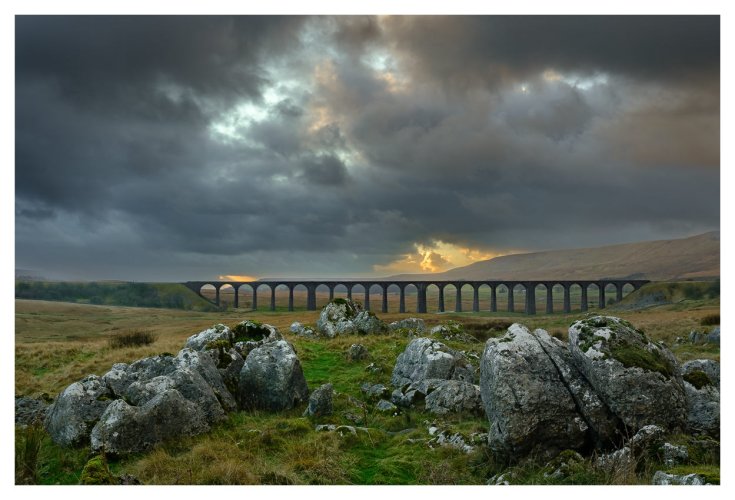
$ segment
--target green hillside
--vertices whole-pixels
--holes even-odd
[[[175,283],[101,282],[56,282],[26,281],[18,280],[15,287],[15,297],[19,299],[45,300],[100,305],[163,308],[202,311],[217,311],[217,307],[199,296],[181,284]]]

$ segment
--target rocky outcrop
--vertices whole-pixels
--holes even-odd
[[[677,361],[672,354],[663,344],[651,342],[642,331],[635,329],[629,322],[613,317],[596,316],[572,323],[569,332],[570,349],[575,366],[581,371],[599,396],[616,416],[623,422],[631,433],[648,424],[656,424],[670,430],[682,429],[686,423],[687,407],[686,396]]]
[[[111,401],[113,394],[101,378],[95,375],[90,375],[78,382],[72,384],[62,391],[48,410],[44,426],[55,443],[64,446],[72,446],[85,444],[93,427],[98,421]]]
[[[602,403],[569,362],[570,358],[562,343],[540,329],[532,333],[522,325],[513,324],[503,338],[488,340],[481,360],[480,371],[480,384],[482,400],[491,425],[488,441],[491,448],[503,454],[521,455],[533,451],[552,456],[566,449],[579,450],[593,442],[613,438],[616,423]]]
[[[178,390],[170,388],[159,393],[140,406],[132,406],[120,398],[109,405],[92,431],[90,439],[92,451],[103,451],[108,454],[116,455],[148,450],[163,440],[202,433],[209,429],[208,419],[204,409],[183,396]]]
[[[306,410],[303,416],[308,416],[317,417],[329,415],[333,414],[333,385],[328,383],[321,386],[312,392],[309,398],[308,405]]]
[[[430,335],[445,340],[451,340],[463,342],[477,342],[476,338],[466,333],[463,324],[455,321],[448,321],[434,327],[430,330]]]
[[[720,366],[717,361],[702,359],[689,361],[681,366],[681,373],[687,398],[687,424],[690,431],[696,433],[703,433],[719,439],[720,433]]]
[[[247,355],[240,374],[239,391],[239,396],[242,407],[247,409],[254,408],[276,411],[289,409],[306,400],[308,396],[308,389],[299,360],[292,346],[282,339],[274,342],[268,343],[254,349]]]
[[[362,311],[356,315],[352,321],[355,329],[355,333],[362,335],[384,334],[388,332],[388,326],[371,311]]]
[[[428,411],[437,415],[444,415],[450,413],[457,413],[466,412],[476,414],[482,414],[484,410],[481,399],[479,386],[460,380],[447,380],[440,383],[437,388],[429,393],[425,398],[425,409]]]
[[[463,354],[446,346],[442,343],[432,339],[422,337],[412,340],[403,352],[398,357],[392,374],[391,383],[397,389],[425,379],[463,380],[469,382],[475,382],[474,370]]]

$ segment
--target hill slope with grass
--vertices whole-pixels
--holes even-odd
[[[626,278],[631,279],[647,279],[656,281],[716,278],[720,273],[720,235],[718,230],[683,239],[663,240],[623,244],[592,248],[561,250],[503,256],[443,272],[431,274],[407,274],[390,277],[395,280],[424,279],[451,280],[509,279],[518,280]]]
[[[203,311],[215,311],[219,309],[206,300],[194,293],[183,285],[176,283],[95,282],[47,282],[18,280],[15,287],[15,295],[17,299],[45,300],[99,305],[162,308]]]

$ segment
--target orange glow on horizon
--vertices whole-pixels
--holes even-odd
[[[243,275],[220,275],[217,280],[224,281],[235,281],[239,282],[244,281],[256,281],[259,279],[253,276]]]
[[[415,252],[402,255],[387,264],[377,264],[373,266],[374,271],[380,273],[433,273],[445,271],[457,267],[462,267],[477,262],[517,252],[498,252],[485,249],[462,247],[451,243],[435,240],[429,245],[414,243]]]

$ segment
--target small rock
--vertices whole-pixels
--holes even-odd
[[[49,408],[49,402],[42,398],[16,397],[15,400],[15,421],[16,425],[31,425],[36,422],[43,423]]]
[[[410,317],[397,321],[393,322],[388,325],[390,330],[404,332],[410,337],[420,336],[426,334],[426,327],[424,321],[419,318]]]
[[[300,322],[295,322],[290,325],[290,331],[295,334],[302,337],[309,338],[316,338],[319,336],[313,327],[301,324]]]
[[[381,399],[375,406],[376,411],[389,414],[396,415],[399,413],[398,407],[389,401],[385,400],[386,399]]]
[[[669,467],[686,462],[690,458],[686,446],[681,446],[673,445],[667,442],[662,445],[661,448],[665,465]]]
[[[383,368],[375,363],[373,362],[366,366],[365,370],[371,373],[376,374],[381,373],[383,372]]]
[[[460,380],[444,381],[433,391],[425,397],[425,407],[427,411],[439,415],[450,413],[468,412],[480,415],[484,413],[484,409],[481,398],[479,386]]]
[[[694,473],[686,475],[678,475],[666,473],[662,471],[656,471],[653,477],[652,482],[653,485],[704,485],[705,481],[703,477]]]
[[[368,382],[366,382],[361,385],[361,392],[366,395],[368,400],[377,400],[388,396],[389,392],[387,387],[382,384],[371,384]]]
[[[310,394],[308,405],[306,410],[303,416],[312,416],[317,417],[322,416],[331,415],[333,411],[333,387],[331,383],[329,383],[321,386]]]
[[[361,360],[367,359],[369,354],[367,348],[361,344],[352,344],[347,352],[347,359],[353,362]]]
[[[720,344],[720,327],[718,326],[713,328],[706,338],[707,342],[710,343],[718,345]]]
[[[396,388],[426,379],[464,380],[470,382],[474,382],[475,376],[473,368],[466,358],[460,353],[435,340],[423,337],[412,340],[405,349],[398,357],[392,374],[391,383]]]

